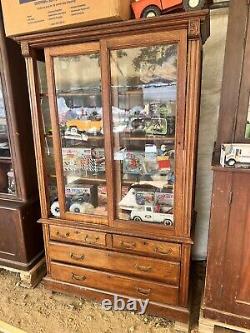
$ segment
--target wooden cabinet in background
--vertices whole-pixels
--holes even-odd
[[[245,0],[240,1],[231,0],[230,5],[228,29],[226,47],[218,131],[213,169],[214,175],[211,212],[208,251],[208,259],[203,310],[203,316],[206,318],[233,325],[250,329],[250,248],[249,244],[250,232],[250,169],[246,169],[244,165],[239,168],[222,168],[219,164],[220,145],[224,143],[250,143],[250,59],[250,12],[249,1]]]
[[[43,256],[42,230],[36,222],[40,215],[40,209],[39,200],[37,192],[37,184],[34,148],[33,144],[30,111],[25,66],[20,49],[14,41],[5,38],[2,21],[0,23],[0,265],[10,267],[17,268],[21,270],[30,270],[35,263]]]
[[[181,321],[187,321],[189,316],[189,280],[190,256],[192,241],[191,235],[194,213],[194,186],[199,108],[201,49],[208,35],[208,10],[167,16],[153,19],[107,24],[18,37],[27,65],[35,142],[42,214],[48,273],[45,279],[46,288],[71,293],[99,301],[116,293],[125,297],[149,299],[148,313],[164,316]]]

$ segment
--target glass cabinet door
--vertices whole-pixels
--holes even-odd
[[[117,220],[134,221],[138,223],[147,223],[155,225],[163,225],[167,228],[172,228],[175,224],[173,211],[174,207],[175,172],[175,148],[176,116],[177,84],[177,44],[161,44],[153,46],[127,48],[110,51],[111,81],[113,136],[113,149],[115,189],[115,208]]]
[[[9,139],[8,126],[7,120],[5,103],[4,99],[2,83],[0,77],[0,195],[5,194],[16,195],[16,188],[15,175],[14,170],[12,164],[11,152]]]
[[[54,137],[54,148],[59,147],[60,151],[57,156],[60,165],[59,177],[57,176],[61,190],[61,200],[52,203],[52,210],[62,208],[68,218],[77,216],[81,219],[89,215],[103,218],[107,217],[107,199],[104,145],[103,120],[101,77],[100,57],[99,52],[94,52],[86,54],[67,56],[57,56],[53,57],[52,63],[54,75],[55,97],[56,102],[54,111],[56,134]],[[56,141],[59,134],[59,146]]]

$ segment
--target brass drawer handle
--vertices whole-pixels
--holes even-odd
[[[144,296],[149,296],[151,292],[151,289],[136,288],[138,293]]]
[[[76,275],[78,274],[72,273],[72,279],[79,281],[82,281],[86,280],[86,276]]]
[[[135,266],[137,270],[144,272],[148,272],[152,271],[152,267],[150,266],[143,266],[136,264]]]
[[[164,255],[169,255],[173,253],[173,250],[170,248],[167,252],[161,251],[157,246],[154,251],[159,254]]]
[[[70,237],[70,233],[68,232],[64,234],[66,235],[61,234],[58,230],[56,233],[56,235],[61,238],[66,238]]]
[[[120,244],[121,248],[128,249],[134,249],[136,247],[136,243],[124,242],[126,241],[121,241]]]
[[[85,257],[85,255],[80,255],[72,253],[70,253],[70,255],[71,259],[76,260],[83,260]]]
[[[92,238],[88,235],[86,235],[84,241],[85,243],[90,244],[94,244],[98,243],[98,242],[100,238],[97,236],[97,237],[90,239]]]

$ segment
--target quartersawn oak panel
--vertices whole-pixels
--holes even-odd
[[[156,241],[148,240],[142,238],[132,237],[127,236],[113,235],[113,247],[116,249],[152,255],[160,257],[165,259],[168,258],[172,260],[180,260],[181,256],[181,245],[172,243]]]
[[[124,277],[120,275],[97,271],[90,269],[83,268],[51,262],[51,275],[54,280],[58,280],[88,287],[121,294],[124,295],[142,299],[148,299],[152,301],[163,303],[163,304],[176,305],[178,301],[178,287],[166,285],[159,283],[148,282],[144,280],[128,277]]]
[[[82,266],[106,270],[125,274],[132,275],[176,285],[179,283],[180,268],[180,264],[175,262],[171,262],[150,258],[110,251],[62,244],[50,243],[48,248],[50,257],[52,261],[58,261],[65,262]]]
[[[106,234],[104,233],[94,231],[77,229],[75,228],[63,227],[51,225],[49,226],[50,234],[50,239],[53,240],[65,242],[87,245],[92,246],[90,245],[97,246],[106,246]]]

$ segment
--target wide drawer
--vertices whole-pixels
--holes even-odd
[[[102,246],[106,246],[106,234],[104,233],[93,231],[79,229],[67,227],[65,227],[50,225],[50,239],[53,240],[65,242],[81,244],[85,245]]]
[[[155,302],[172,305],[177,305],[178,299],[178,287],[166,285],[159,283],[148,282],[137,278],[131,278],[105,272],[102,272],[90,269],[52,262],[51,265],[51,276],[53,279],[75,284],[90,288],[94,288],[100,290],[126,296],[143,299],[148,299]]]
[[[49,255],[52,260],[65,262],[75,264],[82,266],[89,267],[130,275],[141,277],[175,285],[179,285],[180,268],[180,264],[176,262],[169,262],[164,260],[144,257],[111,251],[78,246],[63,244],[49,243]]]
[[[181,256],[181,245],[177,244],[158,241],[142,239],[143,238],[131,237],[127,236],[113,235],[113,247],[117,249],[136,252],[146,254],[157,256],[163,258],[168,258],[172,260],[180,260]]]

